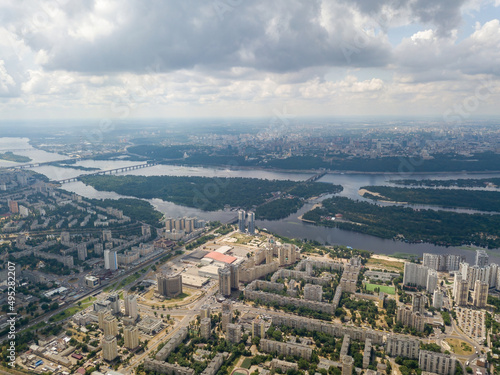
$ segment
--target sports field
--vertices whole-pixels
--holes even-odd
[[[395,288],[392,286],[383,285],[373,284],[368,283],[364,285],[367,287],[365,288],[369,291],[373,291],[376,287],[380,288],[380,292],[381,291],[388,294],[393,295],[395,294]]]

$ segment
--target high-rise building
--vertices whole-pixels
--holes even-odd
[[[435,289],[433,295],[433,307],[438,310],[439,310],[442,308],[443,304],[443,293],[437,289]]]
[[[244,210],[240,210],[239,212],[238,210],[238,228],[240,232],[245,232],[245,212]]]
[[[97,243],[95,244],[94,245],[94,253],[97,255],[103,255],[103,249],[104,251],[103,244],[101,243]]]
[[[230,267],[231,277],[231,289],[234,290],[238,290],[239,288],[239,278],[240,268],[240,264],[232,264],[228,267]]]
[[[165,221],[165,230],[170,231],[172,231],[174,228],[173,218],[166,218]]]
[[[265,336],[265,324],[264,320],[260,318],[257,318],[252,321],[252,337],[259,337],[264,338]]]
[[[249,234],[255,234],[255,213],[253,212],[249,212],[248,215],[248,230]]]
[[[118,268],[117,255],[116,251],[107,249],[104,251],[104,255],[105,269],[107,269],[113,271],[117,270]]]
[[[425,321],[423,316],[420,312],[416,311],[415,312],[407,306],[400,306],[397,311],[396,320],[397,322],[401,322],[402,325],[411,327],[420,332],[424,331],[425,325]]]
[[[314,301],[321,302],[322,300],[322,296],[323,290],[322,285],[306,284],[305,285],[303,290],[304,292],[304,299]]]
[[[81,261],[85,261],[87,257],[87,246],[85,243],[81,243],[77,245],[78,259]]]
[[[241,335],[242,337],[241,330],[241,326],[242,325],[229,323],[226,327],[226,338],[229,342],[234,343],[239,343],[241,340]]]
[[[386,351],[390,356],[395,357],[402,357],[414,359],[418,358],[420,346],[420,342],[417,338],[413,338],[410,336],[394,334],[390,334],[387,339],[386,347]]]
[[[439,254],[423,253],[423,265],[431,269],[438,271],[455,271],[459,269],[460,263],[465,261],[465,257],[460,255],[450,254]]]
[[[117,341],[115,336],[105,336],[102,341],[103,359],[107,361],[112,361],[118,357]]]
[[[458,283],[456,291],[455,302],[457,306],[466,306],[468,302],[469,290],[469,288],[467,280],[461,279],[462,280],[458,280]]]
[[[438,280],[438,276],[437,271],[434,270],[429,268],[427,278],[426,289],[429,293],[433,293],[434,291],[437,287]]]
[[[102,234],[102,238],[103,242],[108,242],[112,241],[112,234],[111,230],[103,230]]]
[[[138,315],[137,300],[135,295],[130,294],[125,296],[124,301],[125,314],[126,316],[130,316],[131,318],[136,319]]]
[[[231,270],[229,266],[225,266],[218,269],[219,279],[219,293],[224,296],[230,296],[231,294]]]
[[[465,262],[466,259],[465,256],[453,254],[448,254],[447,253],[445,263],[446,261],[446,266],[445,271],[455,271],[459,270],[460,264],[461,262]]]
[[[473,305],[480,308],[486,306],[488,297],[488,287],[489,287],[488,283],[478,280],[475,283],[475,285],[473,295]]]
[[[18,203],[17,201],[9,200],[8,201],[9,211],[14,214],[19,213],[19,208]]]
[[[206,304],[205,304],[201,306],[200,311],[200,319],[209,318],[211,317],[211,312],[210,305]]]
[[[488,261],[489,257],[485,250],[479,250],[479,248],[476,252],[475,265],[479,267],[484,267],[488,265]]]
[[[489,287],[492,288],[497,286],[498,276],[498,269],[499,269],[498,265],[499,264],[493,263],[489,265],[490,270],[489,275]]]
[[[61,234],[60,239],[61,239],[61,243],[66,245],[70,243],[70,233],[65,231],[64,230]]]
[[[429,268],[425,266],[409,262],[406,262],[404,268],[404,274],[403,283],[404,285],[419,286],[425,288],[427,287],[427,282],[428,272]]]
[[[210,337],[211,331],[211,319],[207,317],[208,318],[205,318],[201,319],[200,324],[200,334],[203,338],[207,339]]]
[[[222,313],[229,312],[227,313],[232,313],[232,306],[231,302],[226,300],[227,301],[222,302]]]
[[[489,284],[490,278],[490,266],[486,265],[487,266],[482,267],[475,265],[467,267],[467,272],[466,277],[469,287],[470,290],[473,290],[474,288],[475,283],[477,280],[485,282]],[[464,275],[463,272],[462,275]]]
[[[437,271],[441,271],[441,269],[440,269],[443,257],[443,255],[427,253],[423,253],[423,265],[429,268]]]
[[[104,318],[103,323],[103,328],[104,336],[116,336],[118,333],[118,325],[117,320],[114,316],[110,315],[109,315]]]
[[[108,309],[102,309],[97,312],[98,316],[98,322],[99,328],[103,330],[104,328],[104,320],[107,316],[111,316],[111,311]]]
[[[352,375],[353,372],[354,362],[353,358],[351,356],[345,355],[342,359],[342,375]]]
[[[117,314],[120,313],[120,298],[118,293],[112,293],[108,295],[107,300],[111,302],[110,306],[113,314]]]
[[[129,349],[132,350],[138,347],[139,345],[139,331],[137,327],[135,326],[127,326],[129,327],[124,327],[123,331],[124,333],[124,346]]]
[[[414,293],[412,299],[412,312],[418,312],[423,315],[425,308],[426,296],[421,293]]]
[[[224,312],[223,310],[221,318],[222,329],[225,331],[228,324],[230,324],[232,321],[232,312]]]
[[[157,274],[157,290],[160,295],[171,298],[179,295],[183,293],[182,284],[182,275],[180,274],[173,276],[168,276],[161,274]]]
[[[141,227],[141,232],[142,236],[146,237],[150,237],[151,235],[151,226],[146,224],[143,224]]]
[[[456,357],[451,355],[423,350],[420,350],[419,355],[419,367],[424,371],[425,371],[442,375],[454,375],[456,368]]]
[[[456,300],[459,290],[460,281],[463,279],[462,274],[461,272],[457,271],[454,275],[454,283],[453,287],[452,294],[455,299]]]

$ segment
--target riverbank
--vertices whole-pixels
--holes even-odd
[[[459,173],[458,171],[427,171],[417,172],[419,171],[401,173],[396,171],[375,171],[345,170],[325,170],[321,168],[315,169],[287,169],[270,167],[254,166],[241,166],[232,164],[222,165],[189,164],[166,163],[160,163],[161,165],[182,167],[187,168],[200,168],[239,171],[237,170],[245,171],[250,170],[280,173],[292,173],[309,174],[314,175],[320,173],[324,173],[327,175],[354,175],[358,174],[369,175],[385,175],[402,176],[406,177],[415,175],[417,176],[434,175],[438,175],[442,174],[447,175],[453,175]],[[469,174],[473,175],[478,174],[499,174],[500,170],[489,170],[485,171],[462,171],[461,174]]]
[[[367,202],[356,201],[345,197],[331,197],[322,202],[322,209],[315,208],[303,214],[303,219],[312,221],[317,225],[332,227],[359,232],[387,239],[400,239],[405,242],[418,243],[426,242],[444,246],[460,246],[464,244],[473,244],[483,247],[500,248],[500,215],[466,214],[443,211],[423,210],[414,210],[399,206],[380,206]],[[328,218],[339,214],[343,215],[343,221],[333,221]],[[365,225],[352,225],[357,223]]]

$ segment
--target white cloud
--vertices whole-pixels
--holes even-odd
[[[0,96],[7,96],[10,94],[10,90],[15,86],[15,82],[13,78],[8,73],[5,67],[5,62],[2,60],[0,60]]]
[[[481,80],[490,77],[497,83],[500,55],[500,22],[495,18],[477,25],[468,36],[458,38],[458,29],[463,26],[462,11],[481,12],[483,7],[474,0],[404,0],[375,2],[371,0],[290,0],[233,2],[221,19],[214,10],[213,3],[194,0],[146,4],[137,0],[97,0],[85,2],[39,2],[28,0],[22,3],[7,0],[0,5],[0,93],[2,113],[24,115],[23,103],[35,112],[37,108],[58,113],[99,116],[113,114],[112,105],[116,100],[129,103],[132,115],[255,115],[286,102],[303,115],[337,113],[365,114],[384,112],[409,113],[439,112],[441,107],[470,94]],[[421,29],[405,36],[397,47],[390,46],[388,33],[396,27],[422,25]],[[328,75],[332,70],[336,71],[335,79]],[[496,92],[489,101],[498,99]]]

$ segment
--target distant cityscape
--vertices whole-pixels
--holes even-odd
[[[11,367],[21,372],[45,374],[139,375],[269,375],[284,373],[288,375],[387,374],[492,374],[500,368],[500,314],[500,274],[494,251],[464,243],[462,252],[425,252],[420,255],[401,254],[391,257],[348,246],[311,239],[289,238],[257,225],[263,205],[270,205],[286,219],[304,205],[309,209],[294,225],[321,225],[352,231],[369,226],[329,197],[343,191],[341,186],[331,193],[313,186],[329,172],[313,169],[304,182],[272,186],[263,203],[241,206],[222,205],[229,220],[206,220],[188,211],[184,214],[160,214],[150,199],[130,197],[96,199],[64,189],[82,183],[78,176],[63,184],[34,171],[41,167],[32,166],[5,168],[0,175],[1,270],[0,329],[4,341],[13,327],[18,335],[17,354]],[[319,126],[314,137],[289,133],[271,141],[268,137],[251,156],[244,144],[264,135],[214,137],[197,135],[182,152],[189,156],[189,147],[212,146],[211,158],[231,144],[232,155],[271,163],[296,157],[334,161],[340,154],[343,159],[363,161],[412,154],[415,148],[425,160],[437,160],[448,152],[466,157],[498,151],[498,134],[492,129],[468,132],[439,141],[432,127],[422,130],[420,139],[411,128],[389,130],[384,137],[373,129],[359,135],[327,136]],[[204,195],[211,188],[224,189],[226,180],[207,180]],[[481,179],[474,183],[497,194],[495,178],[485,184]],[[397,246],[410,243],[402,234],[389,238]],[[367,220],[377,220],[369,211],[358,211]],[[310,220],[313,210],[322,210],[318,221]],[[194,183],[187,180],[175,187],[180,190]],[[74,148],[68,157],[86,156]],[[117,178],[129,170],[113,170]],[[495,240],[490,231],[480,237]],[[430,221],[441,212],[437,210],[429,214]],[[427,236],[426,227],[414,231]],[[159,145],[163,151],[177,145]],[[406,226],[405,218],[392,220]],[[8,293],[15,286],[15,301]],[[0,357],[4,364],[9,365],[8,357]],[[226,191],[228,197],[242,192]],[[12,322],[10,313],[15,311],[17,318]],[[451,213],[453,220],[463,213]],[[474,264],[467,263],[474,253]],[[295,208],[287,203],[299,201]]]

